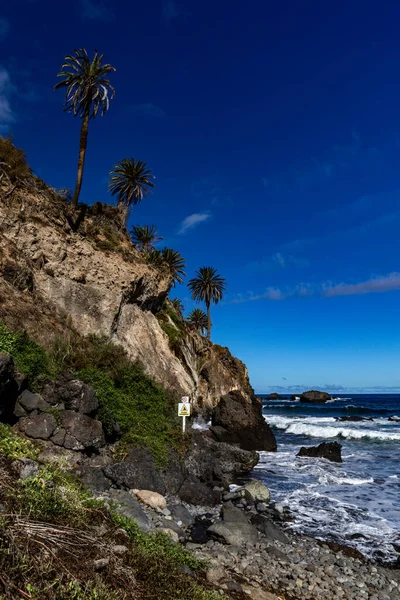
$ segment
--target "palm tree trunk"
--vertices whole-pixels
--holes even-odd
[[[82,123],[80,135],[80,143],[78,163],[78,168],[76,185],[74,193],[72,202],[74,206],[77,206],[81,189],[82,183],[84,165],[87,145],[88,132],[89,116],[89,111],[87,111],[83,118]]]
[[[211,329],[212,325],[211,322],[210,307],[210,303],[207,303],[207,316],[208,320],[207,331],[207,339],[210,340],[211,334]]]

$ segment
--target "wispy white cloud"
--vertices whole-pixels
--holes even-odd
[[[374,277],[358,283],[341,283],[336,285],[326,284],[323,285],[323,295],[327,297],[339,296],[356,295],[374,293],[383,293],[398,290],[400,290],[400,273],[394,272],[387,275]]]
[[[277,269],[288,269],[293,267],[297,268],[301,268],[309,266],[309,260],[304,258],[284,254],[281,252],[277,252],[258,261],[253,261],[246,266],[247,270],[258,272],[267,271]]]
[[[13,92],[13,88],[10,77],[8,71],[4,67],[0,66],[0,133],[7,133],[11,125],[15,120],[15,116],[11,108],[10,99],[11,93]]]
[[[114,19],[114,13],[110,5],[104,0],[81,0],[82,12],[82,16],[87,19],[103,21],[109,21]]]
[[[157,106],[152,103],[145,103],[139,104],[131,106],[133,112],[134,112],[150,116],[159,117],[164,117],[165,113],[163,109]]]
[[[249,292],[242,294],[238,294],[232,299],[227,301],[230,304],[236,304],[262,300],[282,300],[295,297],[302,298],[313,296],[318,296],[327,298],[331,297],[342,296],[361,295],[373,293],[385,293],[400,290],[400,273],[396,272],[390,274],[372,277],[366,280],[356,283],[343,283],[335,284],[331,282],[316,283],[302,282],[293,286],[285,286],[280,288],[271,286],[264,291],[259,293]]]
[[[178,233],[180,235],[185,234],[188,230],[192,229],[202,223],[209,220],[211,218],[211,214],[208,212],[203,213],[195,213],[188,216],[183,220],[180,226]]]
[[[164,0],[162,9],[163,15],[164,20],[168,23],[178,18],[180,14],[180,12],[179,8],[177,4],[174,0]]]
[[[6,38],[8,34],[10,27],[10,25],[9,21],[5,18],[0,18],[0,41],[4,41]]]

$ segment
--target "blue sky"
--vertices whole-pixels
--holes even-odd
[[[147,162],[156,176],[156,191],[131,214],[130,224],[156,224],[167,245],[180,251],[186,259],[189,278],[199,266],[212,265],[227,279],[228,289],[224,302],[213,310],[213,339],[247,362],[255,391],[294,390],[315,387],[329,390],[400,389],[400,321],[399,317],[400,283],[399,244],[400,214],[400,73],[399,2],[350,0],[327,3],[313,0],[280,2],[223,0],[149,0],[142,2],[119,0],[72,0],[68,7],[49,0],[16,0],[0,8],[0,133],[12,132],[16,144],[23,147],[35,172],[56,188],[74,186],[80,121],[62,112],[62,92],[51,91],[64,55],[77,47],[98,48],[117,69],[111,80],[117,91],[108,114],[91,122],[82,201],[112,201],[107,191],[107,173],[118,160],[130,155]],[[175,290],[189,311],[194,306],[184,285]]]

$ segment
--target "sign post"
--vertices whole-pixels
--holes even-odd
[[[190,417],[191,411],[190,399],[187,395],[181,398],[182,402],[178,404],[178,416],[182,417],[183,418],[182,425],[182,429],[183,433],[185,433],[186,427],[186,417]]]

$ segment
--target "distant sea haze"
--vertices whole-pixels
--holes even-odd
[[[321,538],[333,540],[356,548],[368,557],[385,561],[395,561],[399,556],[396,550],[400,541],[400,394],[386,393],[355,394],[350,392],[334,395],[333,399],[323,404],[307,404],[288,399],[296,392],[286,390],[286,394],[281,393],[281,399],[269,400],[266,394],[262,396],[264,417],[274,430],[278,444],[278,454],[262,453],[260,462],[255,471],[255,475],[268,485],[275,500],[289,506],[295,518],[290,528]],[[301,446],[316,445],[324,441],[336,441],[342,444],[342,465],[322,459],[295,457]],[[361,421],[338,421],[339,417],[355,417],[363,417]]]

